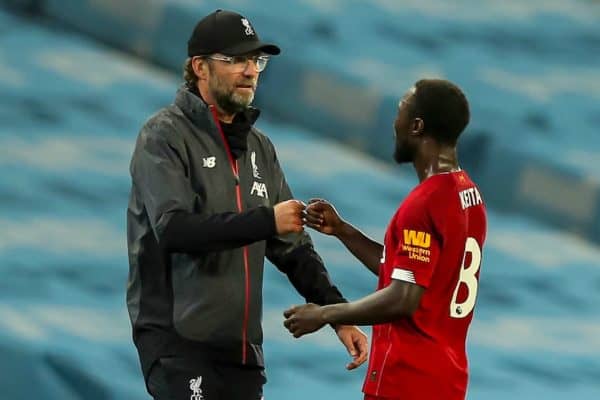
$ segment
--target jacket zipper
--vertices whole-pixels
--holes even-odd
[[[250,288],[249,273],[249,261],[248,246],[243,246],[243,255],[245,279],[245,294],[244,317],[242,331],[242,363],[246,365],[247,359],[247,331],[249,316]],[[210,109],[213,115],[214,120],[224,143],[229,161],[236,184],[236,199],[238,212],[242,212],[243,210],[241,193],[238,162],[234,159],[227,140],[221,126],[215,106],[210,106]]]

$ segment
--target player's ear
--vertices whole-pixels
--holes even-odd
[[[207,79],[208,71],[208,66],[207,61],[205,58],[201,57],[194,57],[192,60],[192,65],[194,72],[200,81],[201,80],[205,80]]]
[[[414,118],[412,122],[410,131],[411,135],[421,135],[424,131],[424,125],[425,127],[424,121],[420,118]]]

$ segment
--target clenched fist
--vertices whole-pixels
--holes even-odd
[[[274,211],[277,234],[297,233],[302,231],[303,229],[306,205],[302,201],[292,199],[279,203],[274,206]]]
[[[307,208],[306,209],[307,216],[306,217],[307,225],[312,228],[322,233],[329,235],[338,236],[342,230],[345,223],[339,215],[339,214],[332,204],[325,200],[321,199],[311,199]]]

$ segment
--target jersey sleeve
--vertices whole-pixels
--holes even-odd
[[[391,278],[417,284],[426,288],[428,287],[439,258],[440,248],[440,237],[436,231],[434,222],[424,203],[413,203],[396,216],[393,227],[397,245],[393,252]]]

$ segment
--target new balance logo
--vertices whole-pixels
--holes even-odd
[[[267,189],[265,183],[255,182],[253,182],[253,185],[250,194],[252,195],[256,195],[260,197],[267,198],[268,200],[268,194]]]
[[[216,165],[216,157],[212,156],[214,157],[211,157],[203,158],[203,167],[206,168],[214,168]]]
[[[413,230],[403,229],[404,237],[404,244],[410,246],[415,246],[423,248],[429,248],[431,244],[431,235],[428,233]]]

